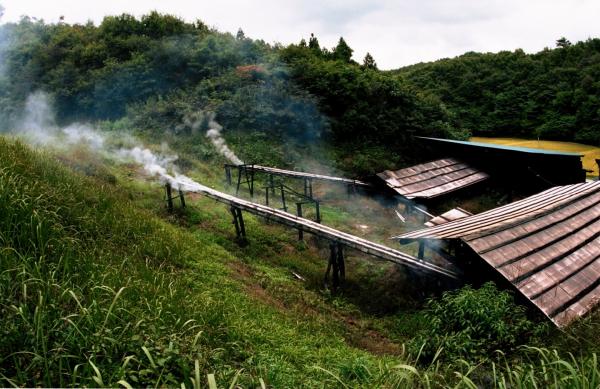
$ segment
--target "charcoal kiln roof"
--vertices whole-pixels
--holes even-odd
[[[421,239],[461,239],[532,302],[560,328],[591,310],[600,300],[600,181],[555,187],[513,203],[478,214],[436,226],[400,235],[395,238],[405,242]]]
[[[474,184],[488,178],[487,174],[472,167],[454,158],[445,158],[394,171],[387,170],[376,175],[385,181],[388,186],[407,199],[411,199],[422,198],[427,199],[439,196]]]

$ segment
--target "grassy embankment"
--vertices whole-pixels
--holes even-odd
[[[214,375],[220,386],[235,381],[245,387],[264,384],[275,387],[356,386],[391,387],[471,385],[470,376],[501,387],[529,387],[559,383],[566,386],[597,387],[600,375],[595,357],[586,352],[569,359],[547,351],[533,352],[531,361],[506,358],[494,368],[464,362],[417,365],[403,353],[401,344],[425,325],[418,314],[403,312],[381,318],[364,312],[359,299],[329,296],[318,291],[324,263],[317,250],[296,241],[293,232],[247,217],[251,245],[243,249],[235,246],[227,209],[204,198],[189,198],[190,208],[174,217],[156,207],[161,201],[161,190],[156,184],[140,181],[138,167],[110,165],[110,161],[87,159],[79,152],[60,159],[72,168],[63,167],[51,152],[31,151],[27,146],[2,138],[0,144],[0,313],[3,318],[0,325],[0,386],[173,386],[204,387]],[[357,266],[350,273],[350,285],[363,283],[369,298],[377,297],[375,285],[381,283],[381,273],[363,271]],[[595,321],[580,327],[588,331],[587,341],[594,342]],[[295,281],[289,274],[292,269],[305,276],[306,282]],[[219,180],[211,175],[201,177],[204,181]]]
[[[214,373],[221,384],[236,379],[245,385],[259,384],[259,378],[276,387],[312,386],[342,380],[349,383],[412,380],[416,377],[397,366],[405,357],[377,356],[373,354],[402,354],[400,345],[379,333],[379,324],[361,316],[360,311],[340,300],[315,293],[290,277],[290,268],[308,277],[306,283],[316,283],[324,264],[317,252],[295,242],[293,233],[274,226],[261,226],[253,217],[247,217],[251,245],[242,251],[234,243],[227,210],[205,199],[189,199],[193,205],[177,219],[156,210],[161,201],[159,186],[137,181],[135,167],[108,167],[67,157],[61,159],[92,177],[74,173],[55,162],[52,154],[30,151],[27,146],[2,139],[0,143],[1,218],[2,332],[0,368],[2,385],[53,386],[81,385],[172,385],[204,386],[207,374]],[[367,332],[373,339],[364,339]]]

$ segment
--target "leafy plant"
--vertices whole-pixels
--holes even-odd
[[[513,297],[509,292],[498,290],[493,282],[487,282],[479,290],[468,286],[456,291],[445,292],[440,299],[432,299],[428,301],[425,311],[428,327],[424,329],[410,343],[410,347],[413,353],[420,353],[422,358],[429,361],[442,347],[442,358],[449,360],[461,358],[472,360],[482,360],[488,357],[496,350],[510,351],[519,345],[525,343],[538,327],[532,321],[528,319],[522,306],[515,304]]]

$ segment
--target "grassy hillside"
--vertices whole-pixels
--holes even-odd
[[[235,244],[227,210],[206,199],[189,197],[190,208],[173,216],[163,211],[160,186],[144,180],[136,166],[119,166],[76,150],[59,158],[51,151],[34,151],[18,142],[0,138],[0,309],[3,319],[0,325],[0,382],[2,386],[177,386],[198,387],[208,385],[213,373],[220,387],[235,382],[244,387],[265,385],[275,387],[381,386],[386,387],[469,385],[474,382],[498,381],[500,388],[523,380],[525,387],[552,383],[597,385],[599,374],[592,352],[598,348],[596,321],[586,321],[575,331],[568,347],[581,347],[577,331],[585,331],[588,350],[562,362],[559,355],[546,351],[525,350],[483,363],[446,359],[442,350],[419,363],[417,353],[410,356],[403,345],[429,326],[412,303],[401,303],[386,314],[370,314],[365,307],[375,299],[385,300],[380,285],[398,289],[398,280],[386,280],[384,265],[369,266],[363,261],[350,261],[349,285],[365,293],[363,302],[349,291],[333,297],[319,287],[325,262],[316,245],[298,243],[294,232],[247,217],[251,245],[242,249]],[[291,269],[303,275],[307,281],[298,281],[291,276]],[[208,175],[203,180],[217,182],[217,177]],[[492,375],[490,362],[495,361],[497,371]]]
[[[14,384],[30,386],[116,386],[123,380],[134,386],[178,386],[181,381],[188,386],[205,386],[207,373],[216,373],[218,382],[231,382],[237,374],[240,383],[257,385],[260,377],[276,387],[296,387],[334,380],[320,365],[345,380],[356,380],[352,370],[368,367],[377,377],[392,371],[390,358],[378,358],[345,343],[343,330],[338,320],[326,320],[327,314],[301,314],[272,298],[262,287],[282,278],[290,293],[295,289],[287,275],[276,268],[267,268],[257,273],[249,264],[255,253],[241,254],[216,231],[229,225],[225,210],[196,213],[192,210],[185,216],[203,227],[188,230],[136,205],[137,192],[129,192],[103,180],[72,173],[54,161],[51,155],[32,151],[21,144],[1,139],[0,150],[2,264],[2,331],[0,372],[3,386]],[[265,245],[282,245],[276,238],[264,235]],[[144,187],[159,194],[159,188]],[[153,207],[161,203],[157,194]],[[309,292],[305,298],[317,298]],[[200,373],[201,383],[194,382]]]

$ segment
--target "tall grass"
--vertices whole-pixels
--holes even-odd
[[[327,374],[312,368],[315,364],[351,366],[354,359],[363,358],[369,366],[378,365],[380,359],[346,345],[338,326],[318,318],[288,316],[270,305],[247,296],[243,283],[231,277],[231,268],[226,265],[239,260],[217,243],[224,240],[209,230],[200,230],[193,234],[159,219],[155,214],[141,210],[131,200],[131,194],[97,177],[93,179],[71,172],[57,163],[51,155],[33,151],[23,145],[0,138],[0,342],[0,386],[206,386],[210,377],[220,384],[267,385],[282,387],[314,386],[327,381]]]
[[[217,228],[200,228],[191,232],[139,207],[134,194],[124,190],[102,173],[89,178],[62,167],[50,154],[34,151],[21,144],[0,138],[0,386],[109,386],[262,387],[430,387],[456,386],[539,387],[546,385],[597,387],[598,371],[595,354],[568,357],[550,350],[530,350],[520,360],[508,355],[487,364],[471,365],[466,362],[442,363],[437,356],[425,366],[418,355],[377,356],[348,345],[346,325],[338,319],[344,302],[324,298],[291,282],[285,270],[298,265],[305,271],[319,271],[316,257],[307,261],[308,251],[282,256],[275,262],[261,261],[253,269],[261,273],[244,281],[232,276],[231,265],[245,261],[260,261],[270,245],[282,245],[280,228],[260,225],[250,217],[249,226],[255,230],[255,245],[243,252],[229,244],[221,229],[230,226],[213,207],[205,211]],[[278,299],[278,305],[248,295],[248,288],[263,286]]]

